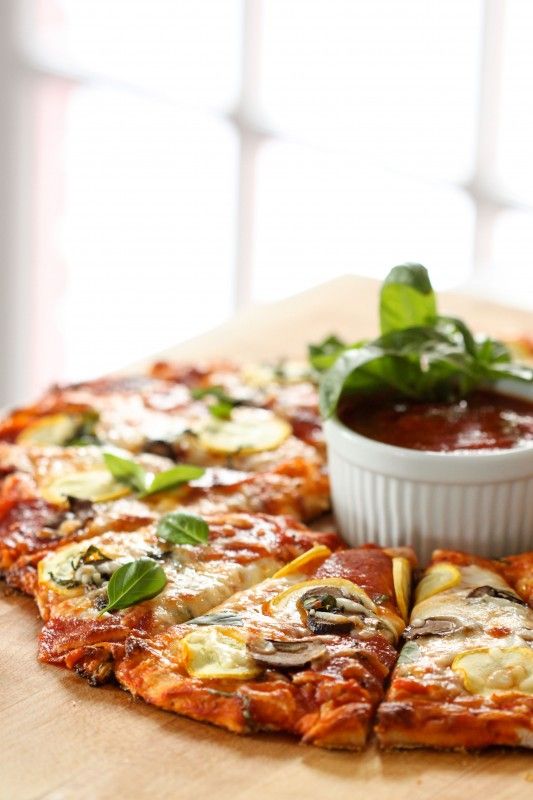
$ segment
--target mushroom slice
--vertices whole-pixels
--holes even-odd
[[[313,614],[309,614],[307,620],[307,626],[313,633],[321,635],[325,634],[336,635],[340,635],[348,633],[352,630],[355,624],[355,620],[347,617],[341,614],[322,611],[317,611]]]
[[[403,631],[403,636],[406,640],[410,640],[429,635],[443,636],[455,633],[464,627],[457,619],[441,617],[443,618],[426,618],[421,626],[409,626]]]
[[[248,642],[248,651],[256,662],[277,669],[289,669],[301,667],[322,656],[327,652],[326,646],[323,642],[316,639],[278,640],[255,638]]]
[[[466,598],[477,598],[487,596],[504,599],[510,602],[513,602],[523,606],[528,606],[522,599],[512,592],[510,591],[498,589],[489,585],[483,585],[478,587],[477,587],[468,594]]]

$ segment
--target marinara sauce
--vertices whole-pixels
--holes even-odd
[[[348,398],[339,410],[339,418],[350,429],[368,438],[388,444],[411,449],[440,452],[497,450],[533,446],[533,402],[489,391],[475,391],[465,398],[453,403],[436,403],[401,401],[382,398],[371,398],[355,400]]]

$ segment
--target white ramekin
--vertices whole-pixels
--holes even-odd
[[[382,546],[410,545],[415,549],[422,564],[428,561],[434,548],[458,549],[495,557],[533,549],[533,447],[474,453],[443,453],[412,450],[381,443],[355,433],[333,417],[325,423],[333,507],[342,537],[351,545],[373,542]],[[501,392],[529,399],[533,398],[531,386],[520,390],[503,383],[498,387]]]

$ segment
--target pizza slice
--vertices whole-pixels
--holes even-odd
[[[326,511],[329,505],[328,481],[321,469],[299,458],[281,465],[272,472],[250,473],[222,468],[198,469],[200,476],[145,497],[128,485],[117,480],[106,465],[102,449],[97,447],[62,448],[58,447],[25,447],[0,443],[0,467],[4,476],[0,481],[0,571],[10,570],[8,581],[20,588],[31,591],[31,572],[28,567],[43,550],[52,549],[65,542],[88,538],[109,530],[135,530],[157,519],[160,515],[181,507],[200,514],[230,511],[258,512],[287,515],[300,519],[311,519]],[[126,453],[134,471],[137,467],[154,476],[171,474],[177,465],[164,458],[148,454],[133,457]]]
[[[437,551],[417,588],[409,626],[404,632],[404,644],[385,702],[379,707],[377,733],[380,744],[384,747],[482,748],[494,745],[533,747],[533,612],[503,578],[501,564],[458,552]]]
[[[40,640],[40,660],[74,668],[96,685],[112,675],[114,658],[120,653],[121,644],[128,635],[145,636],[154,635],[172,625],[203,614],[236,592],[259,582],[296,557],[304,554],[311,560],[341,545],[335,533],[315,533],[296,522],[283,517],[230,513],[200,517],[183,512],[173,512],[162,517],[157,523],[130,533],[110,532],[86,540],[65,545],[49,553],[39,561],[35,595],[41,615],[46,622]],[[142,571],[129,589],[122,584],[123,603],[106,611],[113,602],[112,587],[129,568]],[[146,596],[132,595],[147,578],[143,571],[162,580],[154,597],[149,590]]]
[[[244,404],[269,409],[291,424],[295,436],[325,453],[325,447],[318,398],[318,388],[307,362],[289,359],[282,359],[275,363],[268,362],[239,365],[233,362],[222,361],[191,365],[177,362],[161,361],[151,365],[150,374],[155,378],[189,386],[194,396],[209,396],[209,389],[214,390],[214,395],[230,403]]]
[[[299,737],[302,742],[323,747],[357,749],[365,744],[375,709],[383,696],[383,686],[395,662],[397,644],[405,624],[401,612],[408,604],[410,571],[414,556],[409,552],[394,553],[373,546],[336,552],[319,564],[297,560],[266,581],[227,600],[206,615],[173,627],[148,640],[133,636],[126,642],[126,656],[118,662],[116,673],[121,686],[154,705],[243,734],[260,731],[284,731]]]
[[[503,572],[506,579],[522,598],[533,608],[533,551],[521,554],[507,557],[501,560]]]
[[[235,371],[218,372],[214,363],[206,385],[201,387],[152,376],[111,377],[76,385],[52,388],[34,405],[16,410],[0,421],[0,440],[23,445],[45,445],[78,446],[85,443],[112,445],[135,453],[150,452],[178,461],[210,466],[230,466],[249,471],[265,471],[298,457],[323,465],[325,455],[315,386],[308,381],[283,385],[276,391],[248,383]]]

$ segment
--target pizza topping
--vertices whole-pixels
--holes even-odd
[[[349,580],[343,578],[325,577],[310,580],[295,584],[273,598],[268,604],[271,613],[275,616],[281,615],[286,619],[293,617],[314,633],[342,635],[355,628],[364,632],[369,629],[380,632],[396,641],[398,633],[395,625],[381,612],[364,590]]]
[[[234,410],[231,420],[211,419],[199,432],[199,440],[200,446],[213,453],[225,455],[248,455],[278,448],[291,434],[292,430],[290,425],[284,420],[270,412],[262,409],[239,408]]]
[[[103,456],[106,467],[117,482],[123,484],[137,492],[141,498],[149,496],[176,488],[192,480],[202,477],[205,471],[202,467],[185,464],[179,464],[167,470],[154,474],[145,470],[140,464],[130,459],[119,456],[114,453],[105,452]]]
[[[69,594],[72,590],[84,588],[95,588],[101,585],[105,576],[109,577],[120,565],[94,545],[88,545],[84,542],[69,545],[51,553],[40,562],[38,568],[39,580],[40,584],[49,584],[54,591],[61,594]]]
[[[526,647],[508,647],[506,648],[479,648],[467,651],[457,656],[453,661],[451,667],[460,677],[466,690],[471,693],[489,696],[497,692],[517,692],[533,695],[533,649]]]
[[[193,677],[204,679],[249,679],[255,677],[262,671],[248,651],[245,637],[234,629],[214,626],[192,631],[182,639],[181,644],[186,671]]]
[[[106,612],[123,609],[152,598],[159,594],[165,587],[167,580],[164,570],[153,560],[149,558],[142,558],[135,561],[129,562],[119,567],[113,574],[107,588],[108,600],[107,606],[100,612],[100,616]]]
[[[397,604],[404,621],[408,620],[410,598],[411,594],[411,573],[412,575],[411,565],[408,559],[404,557],[394,557],[392,560],[393,580]]]
[[[244,622],[242,617],[237,613],[230,610],[223,610],[219,612],[215,612],[199,616],[189,620],[188,624],[203,626],[214,625],[237,626],[243,626]]]
[[[438,562],[429,568],[420,582],[417,587],[415,595],[415,603],[417,604],[438,593],[445,591],[458,585],[461,581],[461,572],[456,566],[447,562]]]
[[[277,669],[288,669],[301,667],[322,656],[327,652],[325,644],[317,639],[285,640],[281,641],[257,638],[248,642],[248,650],[256,662]]]
[[[171,512],[161,517],[157,524],[157,535],[159,538],[175,544],[203,545],[207,542],[209,535],[209,527],[204,519],[194,514],[183,512]]]
[[[148,453],[169,459],[170,460],[174,461],[176,455],[174,449],[169,441],[161,439],[150,439],[145,442],[143,446],[143,452]]]
[[[81,413],[58,413],[41,417],[26,427],[19,435],[17,439],[17,444],[45,446],[50,445],[67,446],[88,444],[96,441],[94,434],[94,427],[97,420],[97,414],[90,412]]]
[[[190,481],[189,485],[193,488],[207,489],[212,487],[235,486],[248,480],[252,477],[251,473],[237,470],[220,467],[206,469],[201,477]]]
[[[463,630],[464,627],[459,620],[453,618],[443,617],[436,617],[423,620],[413,620],[412,624],[404,630],[403,635],[405,639],[410,640],[428,635],[445,636]]]
[[[519,596],[510,591],[498,589],[489,585],[484,585],[476,588],[467,595],[467,598],[477,598],[487,596],[508,600],[509,602],[513,602],[523,606],[528,606]]]
[[[58,505],[64,505],[67,500],[71,503],[71,498],[90,501],[94,503],[105,502],[119,498],[129,493],[129,489],[121,483],[113,478],[106,469],[96,469],[71,473],[58,476],[42,488],[41,494],[48,502]]]
[[[311,567],[315,567],[331,555],[331,551],[327,546],[318,544],[312,547],[311,549],[297,557],[277,571],[272,577],[275,578],[280,578],[303,571],[310,571]]]

